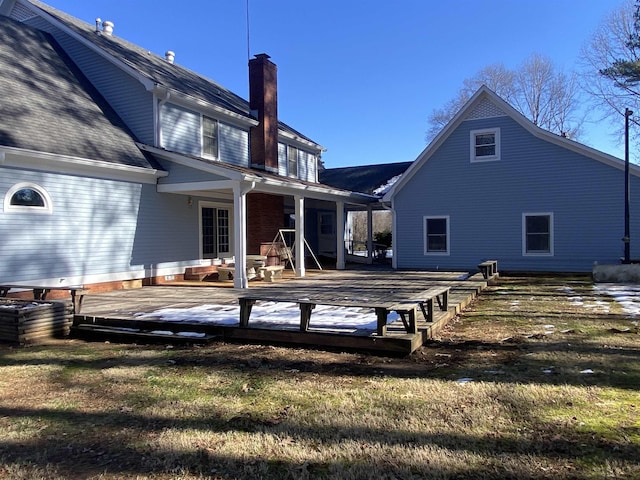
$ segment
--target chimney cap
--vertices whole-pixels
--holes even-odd
[[[271,58],[268,54],[264,53],[260,53],[253,56],[257,59],[267,59]]]

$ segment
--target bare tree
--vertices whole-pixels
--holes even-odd
[[[473,77],[464,80],[463,85],[454,99],[446,103],[442,108],[434,110],[428,117],[427,140],[431,140],[453,117],[481,86],[485,85],[495,92],[538,126],[559,134],[573,138],[578,136],[582,120],[578,115],[579,108],[578,97],[579,89],[575,74],[567,74],[557,69],[550,59],[540,54],[534,54],[515,70],[508,70],[501,64],[490,65],[484,68]]]
[[[443,107],[433,110],[428,119],[427,141],[433,139],[446,125],[482,85],[485,85],[506,100],[511,101],[515,92],[514,88],[515,84],[514,73],[508,70],[501,64],[494,64],[483,68],[474,76],[463,81],[463,85],[455,97],[447,102]]]
[[[631,1],[627,1],[609,15],[582,50],[581,55],[582,64],[584,71],[582,86],[591,96],[597,109],[602,112],[601,120],[608,119],[616,127],[615,134],[618,138],[622,138],[621,134],[624,127],[623,117],[625,109],[630,108],[640,114],[640,87],[637,82],[625,81],[624,76],[617,75],[613,66],[618,65],[622,62],[636,63],[640,62],[640,46],[632,39],[637,35],[635,14],[636,8]]]

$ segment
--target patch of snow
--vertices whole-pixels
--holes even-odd
[[[387,193],[395,183],[399,180],[402,175],[398,175],[390,179],[384,184],[373,190],[373,194],[376,195],[381,195],[381,196]]]
[[[27,303],[15,301],[11,301],[7,303],[0,303],[0,309],[15,310],[24,310],[36,308],[44,306],[49,306],[53,304],[49,303],[41,303],[31,302]]]
[[[199,306],[184,308],[166,308],[147,313],[136,313],[136,317],[142,319],[153,319],[171,322],[209,323],[219,325],[239,325],[240,306],[231,305],[203,304]],[[338,307],[318,304],[312,313],[310,327],[315,328],[332,328],[376,331],[377,327],[377,317],[373,309],[367,309],[352,307]],[[250,324],[258,324],[274,328],[283,327],[298,327],[300,323],[300,309],[297,303],[291,302],[267,302],[263,301],[255,303],[251,312]],[[392,323],[401,317],[395,312],[391,312],[387,318],[387,323]]]
[[[636,285],[614,284],[603,284],[594,285],[593,289],[597,294],[610,296],[618,303],[622,306],[624,312],[631,316],[635,316],[640,315],[640,286]]]

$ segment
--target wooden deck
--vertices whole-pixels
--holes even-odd
[[[308,345],[318,347],[362,350],[404,354],[411,353],[440,330],[453,316],[470,303],[481,290],[491,281],[478,274],[468,277],[462,272],[414,272],[373,269],[362,271],[312,271],[303,279],[290,278],[274,283],[254,282],[248,290],[220,287],[217,283],[188,282],[115,291],[85,296],[82,314],[75,317],[75,334],[100,338],[117,336],[115,328],[140,329],[141,342],[158,338],[148,332],[160,330],[170,332],[196,332],[207,336],[201,338],[245,342]],[[328,306],[336,301],[342,304],[363,305],[392,302],[403,303],[415,301],[418,294],[432,287],[442,285],[451,287],[447,311],[435,310],[434,321],[428,323],[421,314],[417,314],[418,333],[407,333],[401,320],[388,324],[385,335],[378,335],[375,330],[343,331],[325,326],[314,326],[313,316],[307,332],[296,328],[274,327],[257,322],[241,329],[240,324],[225,325],[184,321],[179,323],[145,319],[140,316],[162,309],[187,309],[205,304],[238,306],[240,297],[249,295],[290,302],[312,298],[320,305],[324,300]],[[194,340],[182,336],[183,341]]]

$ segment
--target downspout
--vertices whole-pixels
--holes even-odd
[[[390,206],[387,202],[380,202],[384,209],[391,211],[392,215],[392,268],[397,270],[397,255],[396,257],[397,249],[397,236],[396,215],[394,205],[394,201],[392,198]]]
[[[371,205],[372,204],[368,204],[366,214],[367,212],[367,264],[372,264],[373,262],[373,211]]]
[[[247,218],[246,199],[246,195],[256,187],[255,182],[245,183],[239,182],[233,187],[234,195],[234,248],[235,264],[234,287],[243,289],[248,288],[248,280],[246,268]]]

